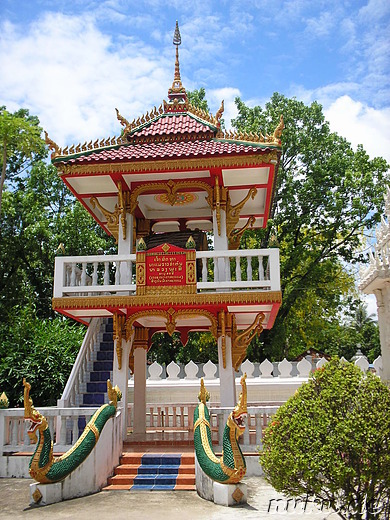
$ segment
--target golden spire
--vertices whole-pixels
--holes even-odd
[[[180,44],[181,46],[181,37],[179,28],[177,19],[176,21],[176,25],[173,39],[173,43],[176,47],[176,52],[175,69],[174,82],[180,82],[181,85],[181,81],[180,70],[179,61],[179,53],[178,48]]]
[[[181,81],[180,69],[179,60],[179,53],[178,48],[181,43],[181,37],[179,28],[177,20],[173,38],[173,43],[176,47],[176,53],[175,68],[174,79],[171,87],[168,92],[170,99],[177,97],[182,98],[186,97],[186,93]]]

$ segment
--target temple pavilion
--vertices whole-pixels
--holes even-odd
[[[185,345],[190,331],[211,331],[217,341],[218,348],[221,406],[234,406],[236,401],[234,373],[246,356],[246,349],[253,337],[264,329],[272,327],[281,302],[278,249],[240,249],[240,238],[248,227],[262,228],[266,226],[272,202],[281,150],[282,119],[272,134],[246,134],[223,130],[221,123],[224,105],[213,115],[190,104],[181,80],[179,60],[180,31],[176,25],[174,40],[176,56],[173,82],[163,103],[130,122],[117,111],[119,136],[61,148],[46,135],[46,141],[52,149],[52,161],[64,183],[100,226],[117,241],[117,254],[73,257],[60,256],[56,257],[53,309],[86,325],[95,317],[113,317],[115,345],[113,382],[122,389],[126,411],[129,366],[134,373],[134,431],[145,432],[146,382],[146,358],[152,337],[157,331],[179,332]]]

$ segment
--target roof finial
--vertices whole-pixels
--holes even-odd
[[[174,80],[170,89],[168,93],[171,100],[174,98],[182,98],[180,99],[186,98],[186,93],[181,81],[180,69],[179,60],[179,53],[178,48],[181,43],[181,37],[178,22],[177,20],[176,23],[173,39],[173,43],[176,47],[176,52],[175,69]]]
[[[175,68],[174,83],[175,84],[171,87],[174,88],[174,85],[178,86],[178,82],[180,82],[180,86],[182,86],[181,83],[180,69],[179,62],[179,53],[178,48],[181,43],[181,37],[179,28],[177,19],[176,21],[176,25],[173,39],[173,43],[176,47],[176,53]]]

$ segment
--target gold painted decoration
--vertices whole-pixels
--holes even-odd
[[[167,332],[171,337],[175,330],[178,319],[186,319],[188,320],[202,316],[206,317],[210,322],[210,331],[215,338],[217,334],[217,319],[212,313],[203,309],[198,310],[188,309],[183,309],[175,310],[172,306],[166,310],[158,309],[138,311],[130,315],[126,322],[125,328],[125,332],[127,340],[131,337],[134,323],[143,318],[158,317],[165,319]]]
[[[231,203],[230,195],[228,191],[227,193],[226,216],[226,230],[228,238],[230,238],[235,227],[239,220],[241,210],[249,199],[250,197],[253,200],[257,193],[257,188],[253,187],[249,189],[249,190],[246,196],[238,203],[233,206]]]
[[[129,122],[120,114],[118,109],[116,107],[115,109],[117,116],[117,118],[121,125],[126,128],[127,127],[129,126]]]
[[[47,131],[44,131],[45,138],[45,142],[49,147],[50,150],[52,150],[51,159],[53,159],[58,156],[59,156],[61,151],[59,146],[52,140],[49,137]]]
[[[229,250],[235,250],[239,249],[241,236],[242,236],[246,229],[251,228],[252,228],[256,220],[255,216],[250,216],[247,221],[245,225],[242,228],[238,229],[233,229],[230,234],[228,238],[229,246]]]
[[[105,296],[67,297],[53,298],[52,303],[53,310],[60,309],[67,310],[76,309],[123,308],[130,309],[134,307],[147,306],[178,305],[199,305],[200,307],[206,305],[220,305],[268,303],[281,303],[282,299],[281,291],[233,291],[224,293],[214,293],[180,294],[136,296],[119,296],[115,295]]]
[[[2,392],[1,396],[0,397],[0,409],[7,409],[9,406],[9,400],[5,392]]]
[[[143,184],[138,186],[131,192],[130,199],[130,213],[134,215],[134,213],[138,205],[138,197],[143,194],[150,192],[160,191],[164,192],[168,203],[172,206],[176,204],[178,195],[180,190],[189,189],[195,189],[197,188],[208,193],[206,200],[210,207],[212,207],[213,201],[213,192],[211,187],[207,183],[200,181],[184,181],[174,182],[172,179],[167,182],[152,182]]]
[[[123,353],[122,342],[123,338],[125,335],[125,328],[126,316],[118,313],[113,313],[113,324],[114,338],[116,347],[116,351],[118,363],[118,369],[121,370],[122,366],[122,351]]]
[[[265,318],[264,313],[260,312],[256,316],[252,324],[244,330],[239,333],[237,329],[236,319],[233,314],[232,342],[232,360],[233,368],[237,371],[242,362],[245,358],[248,345],[254,337],[262,332],[263,328],[262,324]]]
[[[117,244],[119,236],[119,218],[121,219],[123,239],[126,240],[127,228],[126,214],[129,210],[130,204],[130,192],[123,192],[122,187],[122,182],[118,181],[118,203],[116,204],[113,212],[111,212],[102,206],[96,197],[91,197],[90,202],[93,208],[98,207],[107,220],[107,228],[114,237]]]
[[[114,237],[117,244],[119,235],[119,219],[120,211],[117,204],[115,206],[114,212],[110,212],[110,211],[106,209],[101,205],[96,197],[91,197],[90,202],[94,210],[97,206],[101,212],[107,220],[107,228]]]
[[[201,157],[189,159],[179,159],[140,161],[105,164],[71,164],[55,163],[60,175],[89,175],[119,173],[146,172],[150,171],[155,172],[164,171],[191,170],[216,168],[223,167],[259,166],[272,163],[276,164],[280,155],[280,151],[274,150],[268,153],[261,153],[260,147],[258,152],[250,152],[252,154],[205,157]]]
[[[193,193],[188,192],[186,193],[176,193],[176,199],[172,205],[171,198],[168,194],[161,194],[155,195],[154,199],[159,203],[174,206],[183,206],[194,202],[198,200],[198,196]]]

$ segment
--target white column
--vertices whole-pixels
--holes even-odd
[[[214,251],[228,251],[228,240],[226,232],[226,212],[223,208],[220,211],[220,225],[221,235],[218,234],[218,225],[216,215],[216,210],[213,211],[213,223],[214,245]],[[226,266],[229,261],[228,259],[221,258],[218,259],[218,263],[219,281],[225,281],[230,279],[230,268],[228,274],[226,271]]]
[[[380,335],[381,350],[383,370],[382,377],[384,382],[390,383],[390,284],[386,284],[382,289],[376,290],[374,292],[377,301],[378,317],[378,323]]]
[[[114,350],[113,377],[113,386],[117,385],[122,393],[122,399],[118,404],[122,409],[122,433],[124,441],[127,437],[127,427],[128,405],[128,390],[129,368],[129,356],[132,344],[133,338],[128,341],[122,339],[121,369],[119,369],[117,350],[117,341],[115,341]]]
[[[148,342],[148,329],[135,327],[134,346],[134,393],[133,434],[142,434],[146,432],[146,365]]]
[[[128,255],[132,253],[133,239],[133,217],[130,213],[126,213],[126,239],[123,239],[123,231],[121,219],[119,219],[118,249],[118,255]],[[129,268],[128,264],[122,263],[120,269],[120,279],[122,285],[131,283],[130,276]]]
[[[225,340],[226,345],[225,352],[225,367],[224,369],[222,343],[222,337],[218,337],[218,357],[219,367],[220,389],[220,401],[221,407],[227,407],[234,408],[236,405],[236,398],[235,379],[234,370],[232,364],[232,343],[230,337],[226,335]]]

